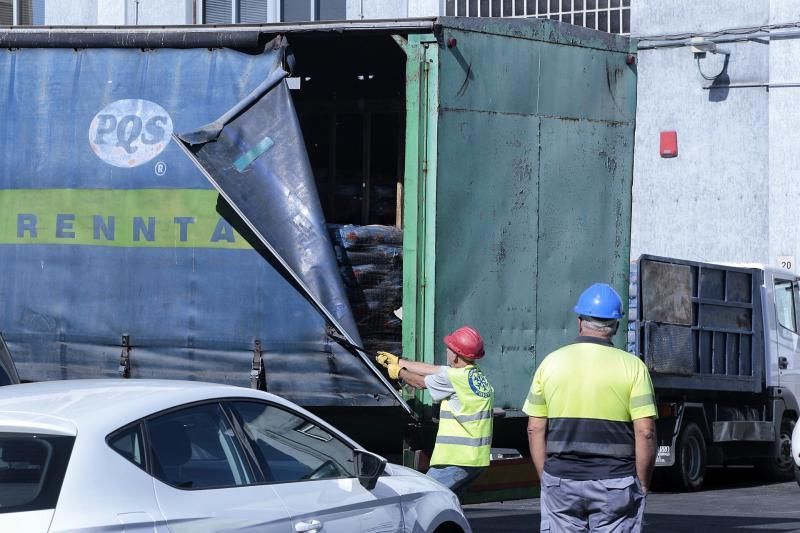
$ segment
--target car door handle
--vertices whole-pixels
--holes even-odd
[[[778,365],[779,369],[787,369],[788,367],[788,360],[785,356],[780,356],[778,359]]]
[[[323,527],[321,522],[317,520],[311,520],[307,522],[297,522],[294,527],[295,531],[299,533],[317,533],[322,530]]]

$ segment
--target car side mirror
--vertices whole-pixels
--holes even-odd
[[[358,449],[354,451],[354,460],[356,475],[361,485],[367,490],[371,490],[376,486],[378,479],[383,473],[387,464],[387,460],[373,453],[363,450]]]

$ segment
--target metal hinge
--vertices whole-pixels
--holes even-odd
[[[131,353],[130,334],[122,334],[122,350],[119,362],[118,373],[121,378],[130,378],[131,370],[131,362],[130,357]]]
[[[266,374],[263,362],[263,353],[260,339],[255,339],[254,344],[253,355],[250,376],[250,388],[258,390],[267,390]]]

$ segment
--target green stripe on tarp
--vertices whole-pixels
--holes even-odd
[[[266,137],[247,152],[238,158],[234,163],[234,168],[241,173],[254,161],[268,150],[274,145],[274,141],[270,137]]]
[[[87,245],[115,247],[184,248],[251,249],[251,247],[216,210],[218,194],[214,189],[0,189],[0,244],[42,244]]]

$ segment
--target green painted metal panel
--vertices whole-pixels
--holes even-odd
[[[525,396],[529,383],[519,377],[533,375],[533,360],[530,348],[535,341],[536,305],[538,206],[537,170],[539,166],[539,118],[533,115],[508,115],[475,111],[443,111],[440,118],[440,160],[437,213],[436,340],[441,364],[446,364],[441,337],[451,329],[465,323],[476,327],[484,337],[488,355],[480,363],[489,371],[497,396],[497,407],[518,407],[516,400]]]
[[[545,116],[634,123],[636,96],[635,82],[636,76],[635,67],[626,64],[627,53],[618,53],[566,45],[541,44],[546,50],[540,54],[540,80],[538,86],[538,114]]]
[[[487,357],[481,362],[497,390],[497,405],[512,410],[521,408],[536,366],[547,353],[577,335],[571,309],[579,293],[593,281],[610,281],[624,296],[627,292],[627,265],[629,253],[631,188],[636,72],[624,62],[631,45],[628,39],[540,21],[467,21],[440,18],[439,43],[455,38],[456,47],[439,47],[439,101],[435,212],[427,212],[426,225],[435,225],[435,256],[425,262],[435,266],[433,345],[437,363],[445,363],[441,336],[465,322],[478,328],[486,339]]]
[[[536,359],[538,364],[552,350],[574,339],[577,334],[576,318],[571,310],[579,295],[590,284],[598,282],[611,283],[626,302],[628,284],[633,133],[633,123],[624,124],[544,118],[542,122],[539,190],[542,200],[539,206],[538,262]],[[625,327],[620,327],[616,345],[625,346]]]
[[[611,52],[607,49],[563,44],[570,33],[585,33],[580,29],[547,21],[530,20],[513,22],[513,27],[532,28],[530,37],[512,37],[489,32],[510,24],[488,21],[473,30],[449,28],[443,30],[443,39],[456,38],[456,47],[444,49],[444,53],[461,67],[450,75],[443,75],[441,82],[441,101],[443,107],[458,109],[480,109],[488,111],[595,120],[629,122],[635,118],[635,88],[631,91],[630,81],[636,79],[635,67],[626,64],[627,49]],[[541,40],[550,37],[555,41]]]
[[[454,48],[443,47],[440,101],[443,108],[462,110],[482,110],[490,112],[532,115],[537,113],[537,97],[540,55],[545,45],[537,41],[504,37],[485,33],[448,29],[444,31],[444,39],[454,38],[458,42]],[[512,57],[514,61],[503,59]]]
[[[404,210],[403,315],[403,344],[405,357],[414,357],[418,360],[433,362],[434,297],[435,227],[431,222],[435,212],[436,184],[436,163],[438,92],[438,46],[435,37],[429,34],[417,34],[408,36],[407,41],[399,40],[407,56],[406,73],[406,144]],[[431,404],[430,394],[425,390],[416,392],[420,407]]]

